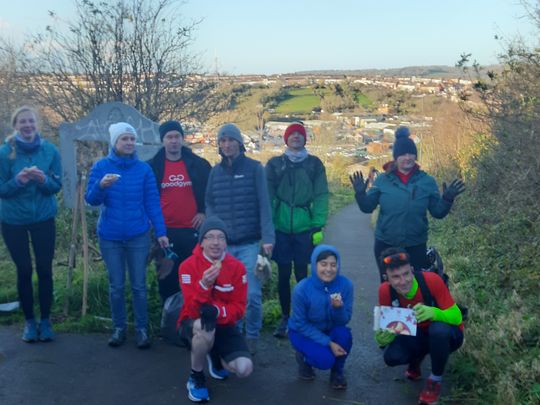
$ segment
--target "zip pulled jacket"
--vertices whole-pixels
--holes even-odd
[[[375,238],[392,246],[405,247],[419,245],[427,242],[428,236],[428,224],[427,211],[435,218],[444,218],[450,211],[452,203],[445,200],[440,196],[437,185],[433,177],[419,169],[414,172],[405,185],[396,174],[395,169],[389,172],[381,174],[376,178],[373,186],[366,193],[361,195],[357,193],[355,197],[361,211],[365,213],[372,213],[379,204],[380,208],[375,229]]]
[[[13,146],[7,142],[0,148],[0,191],[1,205],[0,216],[2,222],[13,225],[25,225],[44,221],[54,217],[57,212],[57,203],[55,195],[62,188],[61,177],[62,173],[60,156],[56,147],[42,138],[42,144],[35,150],[31,152],[26,152],[16,146],[16,156],[13,160],[9,156],[13,150]],[[25,185],[19,184],[14,177],[23,169],[31,166],[35,166],[44,172],[47,177],[42,185],[32,180]]]
[[[237,245],[257,242],[261,240],[263,244],[274,244],[275,236],[265,174],[261,163],[241,154],[232,162],[232,167],[228,166],[224,159],[218,164],[213,167],[210,173],[206,194],[206,217],[216,215],[226,223],[228,231],[228,240],[230,245]]]
[[[266,173],[272,209],[274,223],[276,230],[288,234],[305,232],[315,228],[321,228],[325,226],[328,214],[328,204],[329,196],[327,179],[324,165],[317,156],[309,155],[302,162],[294,163],[285,155],[270,158],[266,166]]]
[[[314,250],[311,257],[311,276],[304,279],[294,287],[292,301],[292,313],[288,323],[288,328],[324,346],[328,346],[331,339],[328,334],[334,326],[346,326],[352,317],[353,295],[353,285],[351,281],[340,274],[340,255],[332,246],[324,245],[319,245]],[[316,269],[316,258],[323,250],[331,250],[337,255],[337,274],[335,279],[328,283],[324,282],[318,277]],[[332,307],[330,295],[334,293],[340,293],[343,301],[343,306],[339,308]]]
[[[177,324],[179,326],[182,320],[187,319],[195,320],[200,318],[200,309],[203,304],[214,305],[218,310],[217,325],[233,325],[243,317],[245,312],[247,299],[247,280],[246,271],[243,263],[227,253],[221,262],[221,269],[213,288],[207,288],[200,283],[204,272],[214,264],[204,255],[201,246],[197,243],[192,255],[179,266],[179,279],[184,301]]]
[[[121,241],[128,240],[145,233],[150,229],[150,221],[154,228],[156,238],[166,235],[166,230],[161,210],[159,198],[154,175],[149,165],[138,159],[136,153],[131,157],[119,157],[112,148],[108,156],[96,162],[92,168],[90,174],[85,197],[86,202],[93,206],[101,206],[97,229],[99,237],[105,240]],[[108,188],[101,188],[99,184],[104,175],[110,173],[119,174],[120,178]]]

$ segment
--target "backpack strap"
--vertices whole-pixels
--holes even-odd
[[[435,300],[430,291],[425,280],[425,279],[424,275],[422,271],[416,271],[418,272],[414,272],[415,277],[417,281],[422,294],[424,304],[434,307],[438,307],[436,300]]]
[[[418,283],[418,286],[422,294],[424,304],[429,306],[438,307],[436,300],[433,297],[428,287],[424,277],[423,272],[419,271],[413,273]],[[389,284],[391,302],[391,306],[396,307],[400,307],[398,294],[394,288]]]

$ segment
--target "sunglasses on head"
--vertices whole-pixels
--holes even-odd
[[[400,252],[383,258],[383,263],[387,265],[400,262],[407,263],[409,262],[407,253],[401,252]]]

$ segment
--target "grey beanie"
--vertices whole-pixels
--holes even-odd
[[[217,139],[218,145],[221,139],[221,138],[226,136],[231,138],[239,142],[241,146],[244,146],[244,141],[240,130],[235,124],[229,123],[224,125],[218,130]]]
[[[393,157],[395,161],[398,157],[408,153],[416,156],[418,155],[416,146],[413,140],[409,138],[410,134],[409,127],[401,126],[396,129],[395,134],[395,141],[393,147]]]
[[[206,233],[212,230],[220,230],[224,233],[226,238],[228,239],[228,234],[226,225],[219,217],[215,216],[211,216],[206,219],[201,226],[199,230],[199,243],[201,243]]]

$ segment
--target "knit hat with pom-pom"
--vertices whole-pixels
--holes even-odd
[[[393,157],[395,161],[399,156],[406,154],[412,154],[417,156],[417,149],[415,144],[413,140],[409,138],[410,134],[409,127],[401,126],[396,129],[395,134],[395,141],[393,147]]]

